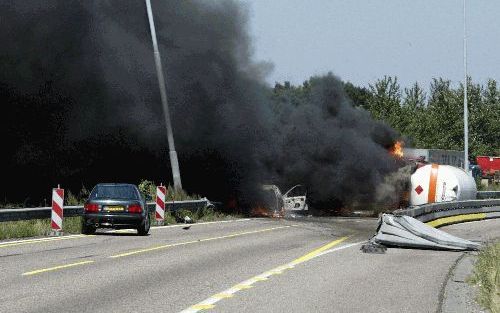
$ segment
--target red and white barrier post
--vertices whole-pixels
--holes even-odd
[[[161,186],[157,186],[156,195],[156,208],[155,213],[156,221],[157,225],[163,225],[164,223],[165,208],[166,188],[165,186],[159,185]]]
[[[63,226],[63,211],[64,193],[64,189],[61,189],[58,184],[58,187],[53,189],[52,196],[52,206],[51,221],[52,235],[61,235]]]

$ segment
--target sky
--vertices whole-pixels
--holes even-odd
[[[394,0],[242,0],[247,7],[250,16],[249,27],[254,46],[254,60],[274,63],[274,68],[267,77],[267,82],[272,85],[276,82],[290,81],[294,84],[300,84],[311,76],[331,72],[343,79],[358,85],[367,86],[385,75],[397,76],[402,86],[407,87],[417,81],[427,87],[434,76],[449,79],[456,85],[463,80],[463,0],[416,0],[410,1]],[[486,82],[489,77],[500,81],[500,0],[467,0],[467,20],[468,72],[475,82]]]

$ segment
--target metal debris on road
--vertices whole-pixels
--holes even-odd
[[[385,246],[409,248],[433,249],[440,250],[479,250],[480,244],[454,236],[421,222],[414,218],[407,216],[400,216],[389,214],[383,214],[380,219],[377,233],[366,245],[366,250],[371,251],[375,244]]]

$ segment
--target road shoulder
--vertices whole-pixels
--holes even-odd
[[[440,313],[475,313],[484,312],[476,301],[476,299],[478,292],[478,288],[468,283],[468,280],[473,272],[475,261],[477,257],[477,253],[465,253],[461,256],[450,270],[447,281],[442,291],[442,301],[440,304]]]

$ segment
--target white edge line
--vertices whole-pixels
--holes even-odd
[[[333,248],[322,252],[310,259],[313,259],[320,256],[333,252],[340,250],[341,250],[355,246],[367,242],[365,241],[361,241],[363,242],[358,242],[344,245],[344,246]]]
[[[75,234],[73,235],[68,235],[53,237],[43,237],[28,239],[19,240],[11,241],[7,239],[7,241],[0,241],[0,246],[12,244],[17,243],[47,241],[75,238],[84,237],[93,237],[88,235],[80,234]],[[254,220],[254,219],[247,218],[245,219],[239,219],[231,220],[217,221],[205,222],[189,224],[179,224],[160,226],[152,226],[151,229],[159,229],[168,228],[183,227],[190,226],[203,225],[221,223],[240,222]],[[111,230],[106,233],[111,233],[116,232],[116,230]],[[127,231],[127,228],[122,230]]]
[[[87,237],[87,235],[79,234],[74,234],[76,235],[71,235],[52,237],[45,237],[29,239],[20,240],[12,241],[2,241],[0,242],[0,246],[5,245],[7,245],[17,243],[31,242],[48,241],[66,239],[83,237]]]

